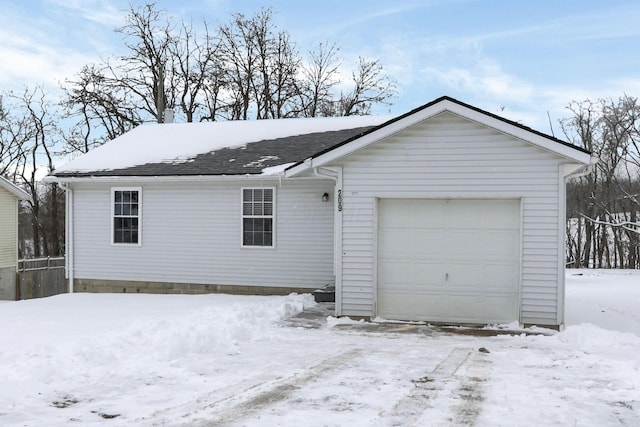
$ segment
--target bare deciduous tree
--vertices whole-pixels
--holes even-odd
[[[175,87],[165,88],[167,66],[169,59],[171,46],[176,43],[174,33],[174,23],[167,15],[165,11],[157,10],[154,3],[149,3],[137,8],[131,7],[125,19],[125,24],[116,31],[124,35],[124,43],[129,53],[119,58],[119,69],[114,71],[115,78],[127,89],[136,94],[141,103],[140,107],[156,118],[158,123],[162,123],[165,107],[175,107],[175,100],[167,98],[175,96]]]
[[[338,70],[340,63],[338,57],[339,49],[336,44],[323,43],[319,43],[315,50],[309,52],[309,59],[307,65],[302,67],[302,72],[303,78],[300,84],[300,89],[299,94],[302,113],[305,117],[316,117],[323,111],[328,110],[324,106],[333,104],[333,91],[338,82]]]
[[[63,215],[59,204],[60,196],[56,186],[43,184],[39,180],[44,168],[46,172],[53,170],[55,157],[53,147],[59,142],[58,119],[52,114],[53,106],[46,98],[44,89],[40,86],[33,89],[25,88],[21,94],[10,93],[2,98],[10,100],[11,115],[3,114],[2,126],[10,135],[21,135],[20,144],[17,150],[18,155],[13,158],[11,163],[6,165],[7,170],[11,170],[12,178],[29,192],[32,200],[28,202],[30,217],[30,234],[29,254],[38,257],[44,255],[60,255],[63,251]]]
[[[373,104],[388,103],[390,99],[396,94],[396,87],[394,82],[385,74],[379,59],[371,60],[359,56],[357,69],[352,74],[353,89],[347,93],[343,93],[340,99],[340,110],[338,115],[348,116],[355,115],[366,115],[371,113],[371,108]]]
[[[142,122],[139,109],[127,90],[113,79],[106,76],[103,71],[95,65],[89,65],[82,68],[74,80],[68,80],[63,86],[65,98],[62,104],[67,118],[77,120],[66,131],[65,139],[66,143],[65,152],[70,153],[76,152],[85,153],[91,149],[126,132]]]
[[[640,223],[638,219],[640,194],[639,155],[637,144],[640,112],[640,107],[635,98],[624,96],[616,100],[585,101],[581,103],[573,102],[568,106],[573,115],[561,123],[565,133],[571,141],[592,151],[599,161],[591,174],[570,183],[568,189],[567,239],[569,243],[569,256],[574,266],[590,267],[618,267],[639,268],[639,253]]]
[[[219,53],[219,44],[209,33],[208,24],[203,21],[204,35],[201,39],[197,37],[192,25],[183,22],[178,36],[173,38],[173,42],[168,46],[171,75],[175,83],[171,85],[175,90],[176,103],[185,115],[187,122],[192,122],[197,111],[204,106],[207,89],[219,87],[216,83],[222,71],[217,57]],[[213,92],[218,94],[219,89]]]

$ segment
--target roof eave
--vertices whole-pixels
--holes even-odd
[[[0,186],[11,193],[19,199],[19,200],[32,201],[32,197],[25,191],[20,188],[12,182],[5,178],[0,176]]]
[[[257,180],[276,180],[281,178],[280,174],[241,174],[236,175],[101,175],[79,176],[58,176],[50,175],[44,178],[44,181],[50,183],[65,183],[88,182],[179,182],[191,182],[206,181],[213,182]]]

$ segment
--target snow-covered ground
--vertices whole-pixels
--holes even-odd
[[[229,426],[407,426],[473,425],[484,426],[640,426],[640,271],[567,271],[567,327],[562,333],[504,335],[488,337],[449,333],[425,326],[398,323],[381,327],[331,318],[298,323],[287,320],[305,307],[317,310],[309,296],[259,297],[216,295],[187,296],[175,295],[85,294],[61,295],[45,299],[0,303],[0,426],[129,426]]]

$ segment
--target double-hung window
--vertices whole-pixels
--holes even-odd
[[[112,188],[112,243],[117,244],[128,244],[139,245],[141,242],[141,188],[138,187],[134,188]]]
[[[274,247],[274,207],[275,201],[273,188],[246,188],[242,190],[242,246],[270,247]]]

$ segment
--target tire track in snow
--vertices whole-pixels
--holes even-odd
[[[390,413],[381,413],[380,417],[384,420],[388,420],[388,425],[397,426],[424,425],[424,417],[429,416],[428,425],[473,425],[480,412],[483,399],[482,392],[482,384],[486,379],[486,368],[480,365],[479,357],[470,348],[454,348],[433,370],[423,377],[413,380],[414,387],[409,394],[398,401]],[[457,375],[462,366],[466,367],[464,375]],[[441,408],[449,408],[449,412],[444,414]],[[451,402],[460,402],[452,407]],[[438,423],[434,418],[442,418],[444,416]]]
[[[453,425],[474,425],[482,409],[482,404],[484,400],[484,387],[489,378],[490,371],[489,366],[490,362],[486,355],[481,353],[473,353],[469,359],[469,363],[465,364],[465,374],[459,386],[455,391],[459,400],[459,404],[453,407],[454,416],[453,421]]]
[[[233,396],[210,404],[205,408],[215,410],[211,415],[211,419],[203,419],[201,415],[197,420],[189,421],[186,425],[221,426],[231,425],[242,419],[256,414],[274,404],[289,398],[293,393],[320,376],[329,374],[341,368],[343,364],[362,353],[362,349],[353,349],[333,357],[327,358],[303,372],[285,378],[254,386],[240,392],[237,397]],[[229,408],[216,411],[216,407],[228,402],[239,399],[245,399]],[[246,399],[247,394],[253,396]]]
[[[608,403],[613,409],[613,413],[614,415],[622,426],[636,426],[640,425],[640,418],[634,411],[634,402],[637,406],[637,402],[631,401],[617,401]]]

